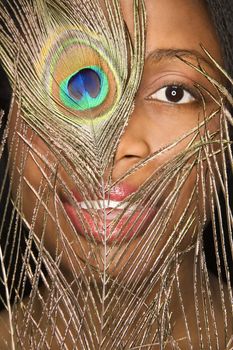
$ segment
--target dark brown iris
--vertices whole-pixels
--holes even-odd
[[[169,102],[176,103],[180,102],[184,96],[184,89],[182,87],[174,85],[175,86],[168,86],[166,89],[166,97]]]

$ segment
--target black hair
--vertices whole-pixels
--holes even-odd
[[[223,53],[226,71],[233,77],[233,0],[206,0],[206,2],[213,20]],[[0,126],[0,142],[2,137],[10,104],[12,91],[7,77],[3,69],[0,64],[0,109],[5,110],[5,115]],[[217,275],[217,269],[214,245],[212,237],[212,226],[210,222],[206,228],[203,236],[206,258],[208,269]],[[8,232],[9,225],[12,215],[13,208],[11,203],[6,204],[5,200],[9,189],[9,180],[6,184],[2,198],[0,202],[0,229],[3,224]],[[0,182],[2,178],[3,180],[7,159],[7,150],[6,147],[0,160]],[[228,266],[233,266],[229,237],[226,237],[226,242],[228,262]],[[17,280],[15,276],[20,273],[20,263],[16,270],[9,271],[8,281],[14,278],[15,285],[17,285]],[[0,242],[2,249],[6,249],[6,241],[9,246],[10,242],[6,237],[3,229],[3,233]],[[233,182],[232,175],[228,175],[232,177],[229,183],[229,192],[231,195],[231,207],[233,210]],[[22,255],[25,248],[25,242],[23,241],[19,243]],[[4,295],[4,287],[0,280],[0,295]],[[226,213],[222,212],[224,224],[226,226]],[[10,259],[12,259],[12,256],[6,254],[5,263]],[[219,251],[222,252],[221,241],[219,237]],[[231,268],[231,281],[233,281],[233,268]],[[1,214],[6,210],[6,215],[4,219]],[[227,279],[226,278],[223,268],[223,279]],[[224,202],[224,198],[222,194],[221,202]],[[29,283],[26,291],[30,290]],[[14,293],[12,293],[12,302],[14,298]],[[221,252],[222,264],[224,266]],[[0,303],[0,308],[4,306]],[[12,230],[14,229],[14,225],[12,225]],[[227,227],[225,227],[226,233],[227,231]],[[15,253],[13,251],[13,258]],[[1,273],[0,274],[0,278],[2,278]]]
[[[233,55],[233,0],[205,0],[208,6],[210,14],[212,15],[213,22],[215,26],[223,52],[225,67],[231,77],[233,77],[233,59],[232,61]]]
[[[208,7],[214,23],[221,47],[224,60],[225,69],[232,78],[233,76],[233,5],[233,0],[206,0]],[[212,223],[209,223],[206,228],[203,236],[207,265],[208,269],[217,275],[217,267],[216,258],[214,252],[214,245],[212,233],[213,232]],[[233,286],[233,259],[231,251],[231,244],[229,235],[225,234],[225,247],[230,275],[231,283]],[[228,188],[231,212],[233,210],[233,176],[231,170],[228,168]],[[220,234],[219,222],[216,218],[216,230],[218,233],[218,241],[221,264],[222,267],[224,266],[223,259],[223,248],[221,243]],[[222,212],[223,231],[228,233],[226,211],[222,208],[226,208],[224,204],[221,206]],[[220,192],[220,203],[224,203],[224,195]],[[233,128],[231,125],[230,134],[231,139],[233,142]],[[225,270],[222,268],[222,275],[223,279],[226,280]],[[233,88],[231,84],[230,89],[231,93],[233,92]],[[233,115],[233,108],[230,107],[231,114]],[[231,148],[233,151],[233,144]]]

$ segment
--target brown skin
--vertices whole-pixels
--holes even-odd
[[[196,0],[160,0],[154,1],[146,0],[148,22],[146,44],[146,58],[142,81],[135,100],[135,108],[117,150],[112,177],[114,181],[118,180],[125,172],[160,148],[170,143],[198,125],[198,116],[202,110],[202,102],[195,100],[187,90],[185,96],[189,103],[178,104],[161,101],[161,90],[165,85],[178,84],[185,84],[192,92],[194,83],[198,83],[214,93],[213,89],[204,77],[175,57],[163,57],[159,60],[152,59],[151,55],[155,50],[164,49],[196,50],[199,54],[203,55],[200,45],[201,42],[221,64],[222,62],[219,44],[212,24],[203,2]],[[85,256],[90,250],[89,246],[83,237],[74,238],[74,233],[64,214],[61,204],[58,204],[58,219],[68,242],[72,242],[73,256],[69,251],[62,256],[61,269],[66,276],[72,275],[70,264],[71,259],[77,274],[80,268],[75,257],[81,257],[85,260]],[[193,253],[185,255],[184,262],[179,273],[180,282],[184,291],[184,303],[189,321],[192,325],[191,332],[194,349],[198,349],[196,324],[192,321],[194,313],[194,303],[190,301],[193,290],[193,275],[189,272],[193,270]],[[194,168],[181,191],[175,211],[164,237],[157,246],[147,269],[154,263],[158,254],[171,234],[172,228],[177,221],[186,206],[195,183],[198,169]],[[191,135],[169,151],[160,154],[157,158],[128,178],[127,182],[138,187],[157,169],[163,164],[171,159],[185,148],[191,139]],[[24,176],[38,193],[42,178],[40,167],[50,176],[49,170],[44,167],[43,161],[33,154],[39,164],[39,168],[32,156],[28,156],[24,169]],[[28,222],[31,222],[36,200],[36,196],[25,181],[23,187],[23,194],[25,199],[23,203],[23,212]],[[123,259],[119,261],[121,250],[110,265],[109,274],[116,275],[121,271],[138,242],[139,237],[127,247],[127,252]],[[174,292],[172,305],[173,317],[176,323],[173,333],[175,340],[185,336],[185,330],[181,312],[176,306],[176,296]],[[56,225],[53,220],[49,218],[47,223],[45,235],[45,245],[53,256],[56,248]],[[26,135],[27,140],[32,139],[33,146],[43,155],[47,155],[50,160],[55,159],[43,141],[28,128]],[[133,38],[132,0],[122,0],[121,3],[124,19]],[[12,116],[9,143],[13,136],[14,130],[20,130],[22,119],[17,120],[17,105],[16,105]],[[195,222],[187,233],[186,238],[182,243],[180,250],[184,250],[192,244],[191,236],[195,226]],[[40,208],[34,231],[40,234],[42,227],[43,209]],[[72,181],[61,166],[58,174],[71,189]],[[217,79],[222,79],[209,63],[203,61],[203,67]],[[212,131],[218,130],[218,116],[208,123],[208,129]],[[100,246],[96,252],[100,270],[102,265],[101,258],[104,254],[104,248]],[[215,109],[215,105],[208,97],[206,103],[207,113]],[[15,170],[15,180],[13,184],[12,193],[15,199],[18,184],[17,180],[18,176]],[[216,295],[216,310],[219,321],[219,329],[223,324]],[[49,198],[48,206],[53,216],[55,212],[53,198]],[[187,349],[187,343],[180,342],[181,349]],[[19,146],[21,152],[25,152],[22,141]],[[188,57],[189,62],[196,63],[196,59]],[[153,295],[148,298],[148,302],[156,295],[156,288]],[[192,203],[189,210],[191,212],[196,204]],[[214,287],[216,280],[211,277],[211,282]],[[109,259],[111,258],[116,249],[112,249]],[[58,242],[58,252],[63,249]],[[81,242],[84,252],[79,251]],[[42,188],[47,183],[43,180]],[[197,206],[202,210],[202,203]],[[61,190],[58,186],[58,196]],[[166,192],[161,201],[166,197]],[[93,264],[97,263],[93,258]]]

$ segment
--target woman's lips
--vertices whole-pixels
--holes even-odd
[[[131,186],[125,185],[115,186],[110,190],[112,191],[106,193],[104,200],[98,199],[97,200],[83,201],[81,194],[73,190],[73,194],[76,200],[76,205],[71,204],[67,197],[62,198],[63,205],[67,214],[76,230],[80,234],[85,237],[94,240],[99,243],[104,243],[111,244],[115,243],[126,242],[143,234],[156,213],[155,209],[148,208],[144,209],[141,207],[133,205],[128,207],[128,202],[124,200],[137,190]]]

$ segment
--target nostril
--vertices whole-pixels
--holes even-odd
[[[140,157],[133,155],[125,155],[124,159],[125,158],[140,158]]]

